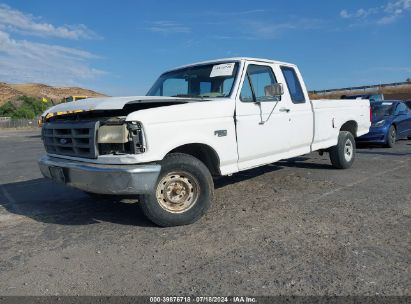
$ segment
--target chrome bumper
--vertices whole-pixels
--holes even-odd
[[[93,164],[46,156],[40,158],[38,163],[43,176],[79,189],[89,192],[103,194],[125,195],[132,194],[145,194],[151,192],[156,182],[160,172],[161,166],[157,164],[127,165],[113,165]]]

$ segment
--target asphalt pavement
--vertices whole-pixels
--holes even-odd
[[[202,220],[189,226],[170,228],[158,228],[146,220],[135,200],[95,199],[82,192],[42,178],[36,161],[44,152],[38,131],[0,131],[0,295],[265,295],[410,295],[411,172],[411,140],[401,140],[393,149],[366,146],[358,149],[357,158],[352,168],[347,170],[336,170],[331,167],[327,153],[322,156],[316,153],[251,170],[216,180],[216,195],[211,210]]]

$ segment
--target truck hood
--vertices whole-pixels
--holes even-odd
[[[193,102],[174,104],[170,105],[165,108],[164,106],[148,108],[134,111],[129,113],[126,118],[126,121],[139,121],[145,124],[161,124],[188,121],[194,121],[197,123],[208,120],[214,120],[218,124],[221,118],[226,118],[233,119],[235,107],[235,102],[227,98],[220,98],[222,99],[206,100],[199,102]]]
[[[140,104],[142,109],[177,104],[182,104],[192,102],[204,101],[202,99],[188,98],[165,97],[161,96],[130,96],[128,97],[110,97],[88,98],[77,101],[59,104],[50,108],[44,112],[42,116],[45,116],[50,113],[80,112],[85,111],[95,111],[118,110],[122,110],[127,105],[135,105],[134,110],[138,110]]]

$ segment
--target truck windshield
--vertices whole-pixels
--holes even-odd
[[[228,97],[231,93],[238,69],[238,62],[228,62],[226,63],[219,63],[194,66],[173,71],[162,74],[149,91],[148,90],[147,96],[163,96],[180,97],[219,98]]]

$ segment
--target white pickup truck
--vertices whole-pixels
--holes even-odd
[[[349,168],[352,164],[356,154],[355,138],[367,133],[370,126],[369,100],[310,100],[303,80],[297,67],[292,64],[263,59],[247,58],[229,58],[188,65],[165,72],[159,77],[146,96],[91,98],[52,107],[42,115],[42,137],[47,154],[39,160],[40,169],[44,176],[94,194],[121,195],[138,195],[144,213],[152,221],[161,226],[171,226],[189,224],[199,219],[209,208],[214,194],[213,177],[232,174],[244,170],[309,153],[316,150],[329,153],[332,165],[336,168]]]

